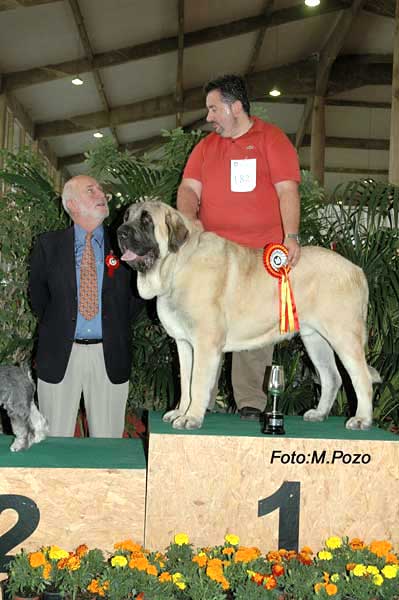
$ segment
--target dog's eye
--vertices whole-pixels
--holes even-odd
[[[152,219],[150,214],[145,210],[143,210],[140,216],[140,220],[142,225],[144,226],[147,225],[152,224]]]

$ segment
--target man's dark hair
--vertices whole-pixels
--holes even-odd
[[[250,104],[246,85],[244,79],[240,76],[233,74],[227,74],[210,81],[205,85],[204,89],[206,96],[210,91],[219,90],[223,100],[230,105],[238,99],[241,103],[244,111],[250,116]]]

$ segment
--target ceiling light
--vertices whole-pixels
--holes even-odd
[[[97,131],[92,135],[96,138],[101,138],[103,137],[103,133],[99,131]]]
[[[320,0],[305,0],[305,5],[309,7],[315,7],[319,5],[320,4]]]
[[[77,76],[73,79],[72,80],[72,84],[77,85],[75,86],[83,85],[84,81],[78,76]]]
[[[272,97],[277,97],[281,95],[281,94],[280,90],[274,87],[273,88],[273,89],[269,91],[269,95],[274,96]]]

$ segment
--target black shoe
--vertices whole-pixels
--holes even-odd
[[[244,420],[248,420],[259,421],[261,416],[261,411],[258,409],[254,407],[246,406],[248,407],[244,407],[239,410],[240,418]]]

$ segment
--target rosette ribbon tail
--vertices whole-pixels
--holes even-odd
[[[294,297],[288,274],[288,271],[286,267],[282,267],[280,270],[279,284],[280,324],[280,333],[293,333],[299,331],[299,321]]]

